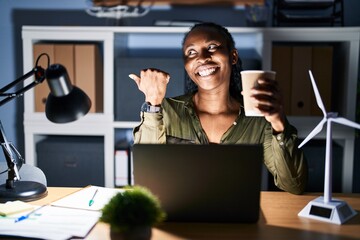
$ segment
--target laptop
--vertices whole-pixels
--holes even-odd
[[[174,222],[206,222],[229,223],[253,223],[258,221],[259,215],[262,163],[263,159],[263,147],[259,145],[212,145],[152,144],[135,144],[133,148],[133,162],[134,184],[144,186],[159,198],[162,208],[167,214],[167,221]]]

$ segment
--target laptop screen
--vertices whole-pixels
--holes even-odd
[[[188,222],[257,222],[259,215],[259,207],[263,153],[262,145],[212,145],[152,144],[136,144],[133,149],[134,177],[134,184],[146,187],[159,198],[162,207],[167,214],[167,221]]]

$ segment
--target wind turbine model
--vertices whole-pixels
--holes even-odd
[[[309,69],[309,74],[315,95],[317,104],[324,114],[324,118],[320,122],[313,130],[303,141],[299,146],[300,148],[307,142],[321,131],[325,123],[327,123],[326,142],[325,168],[324,187],[324,196],[319,197],[311,201],[297,214],[302,217],[305,217],[336,224],[342,224],[357,214],[346,202],[338,199],[332,199],[332,126],[331,128],[332,122],[334,122],[355,128],[360,129],[360,124],[353,122],[341,117],[338,117],[338,114],[334,112],[326,112],[325,108],[311,71]]]

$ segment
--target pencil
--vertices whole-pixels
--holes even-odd
[[[89,206],[92,206],[94,202],[94,199],[98,191],[98,189],[96,189],[94,194],[92,198],[91,198],[89,202]]]

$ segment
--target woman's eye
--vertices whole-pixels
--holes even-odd
[[[208,46],[208,50],[211,51],[215,51],[219,46],[215,44],[212,44]]]
[[[188,50],[187,52],[187,56],[192,56],[196,54],[196,51],[194,50]]]

